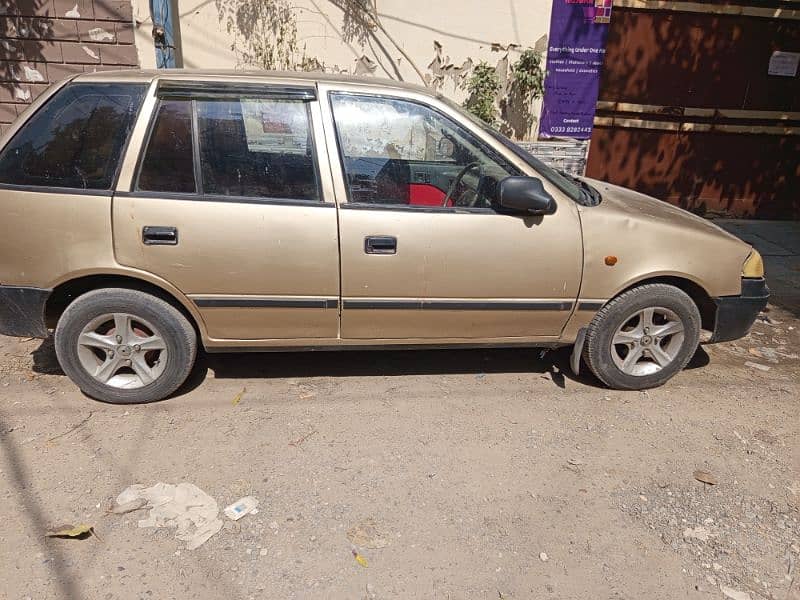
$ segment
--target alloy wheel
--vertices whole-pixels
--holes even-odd
[[[684,325],[674,311],[662,307],[649,307],[638,311],[628,317],[616,331],[611,342],[611,355],[616,366],[625,374],[635,376],[644,376],[659,372],[673,362],[678,355],[684,343]]]
[[[84,327],[78,338],[78,356],[81,366],[98,382],[115,388],[126,389],[140,388],[149,385],[159,378],[166,368],[168,353],[167,346],[161,333],[149,322],[135,315],[124,313],[108,313],[95,318]]]

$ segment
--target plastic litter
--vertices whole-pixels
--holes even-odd
[[[259,502],[255,497],[247,496],[230,505],[223,510],[224,514],[232,520],[236,521],[248,514],[254,514],[258,512],[257,509]]]
[[[741,591],[722,585],[721,584],[720,589],[725,598],[732,600],[751,600],[751,595],[747,592]]]
[[[223,523],[218,517],[219,510],[217,502],[198,487],[190,483],[182,483],[175,485],[160,482],[150,487],[146,487],[140,484],[130,485],[117,498],[115,503],[119,506],[127,505],[143,497],[147,503],[143,508],[150,508],[148,516],[137,523],[140,528],[151,527],[177,527],[176,538],[186,543],[186,548],[192,550],[202,545],[222,528]]]
[[[761,364],[750,361],[745,361],[745,366],[765,372],[771,370],[771,367],[766,365]]]

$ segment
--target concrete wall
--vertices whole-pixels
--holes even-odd
[[[507,55],[510,62],[515,61],[521,51],[528,47],[546,50],[546,35],[549,28],[551,0],[377,0],[378,13],[385,28],[431,82],[439,71],[432,63],[436,57],[435,42],[441,45],[440,64],[451,74],[470,59],[474,63],[484,59],[494,66]],[[342,34],[343,12],[328,0],[296,0],[293,4],[297,21],[299,49],[324,64],[326,71],[364,72],[363,65],[373,63],[375,76],[397,78],[394,69],[377,47],[377,42],[344,41]],[[183,66],[189,68],[247,68],[231,48],[237,32],[228,33],[225,20],[220,17],[217,0],[174,0],[179,15]],[[142,67],[155,67],[155,58],[147,0],[134,0],[134,16],[139,25],[135,35]],[[419,76],[387,37],[379,33],[379,40],[388,49],[403,79],[422,84]],[[440,91],[456,100],[464,99],[464,90],[458,89],[452,78],[447,78]],[[363,56],[367,58],[360,70],[358,65]],[[503,46],[492,51],[492,44]],[[509,43],[518,46],[507,50]]]
[[[134,32],[130,0],[0,0],[0,132],[4,129],[50,84],[80,72],[131,67],[137,65],[138,59],[134,45]]]

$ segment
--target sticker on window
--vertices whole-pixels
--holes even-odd
[[[241,105],[248,151],[255,152],[293,154],[306,154],[309,146],[308,117],[305,103],[297,102],[254,100],[242,99]]]

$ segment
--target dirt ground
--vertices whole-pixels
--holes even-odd
[[[744,341],[701,348],[690,367],[664,387],[644,393],[607,391],[586,375],[576,379],[567,372],[568,351],[517,350],[227,355],[204,358],[186,390],[178,397],[153,405],[120,407],[88,400],[59,372],[50,342],[0,338],[0,597],[16,599],[319,598],[558,599],[800,598],[800,324],[792,313],[773,308]],[[147,511],[109,514],[114,499],[128,484],[194,483],[216,500],[220,509],[248,494],[260,500],[259,511],[235,522],[222,515],[223,529],[198,549],[188,551],[172,529],[138,528]],[[44,532],[63,523],[92,525],[97,535],[83,539],[50,539]],[[706,471],[719,482],[712,486],[693,478],[696,470]]]

